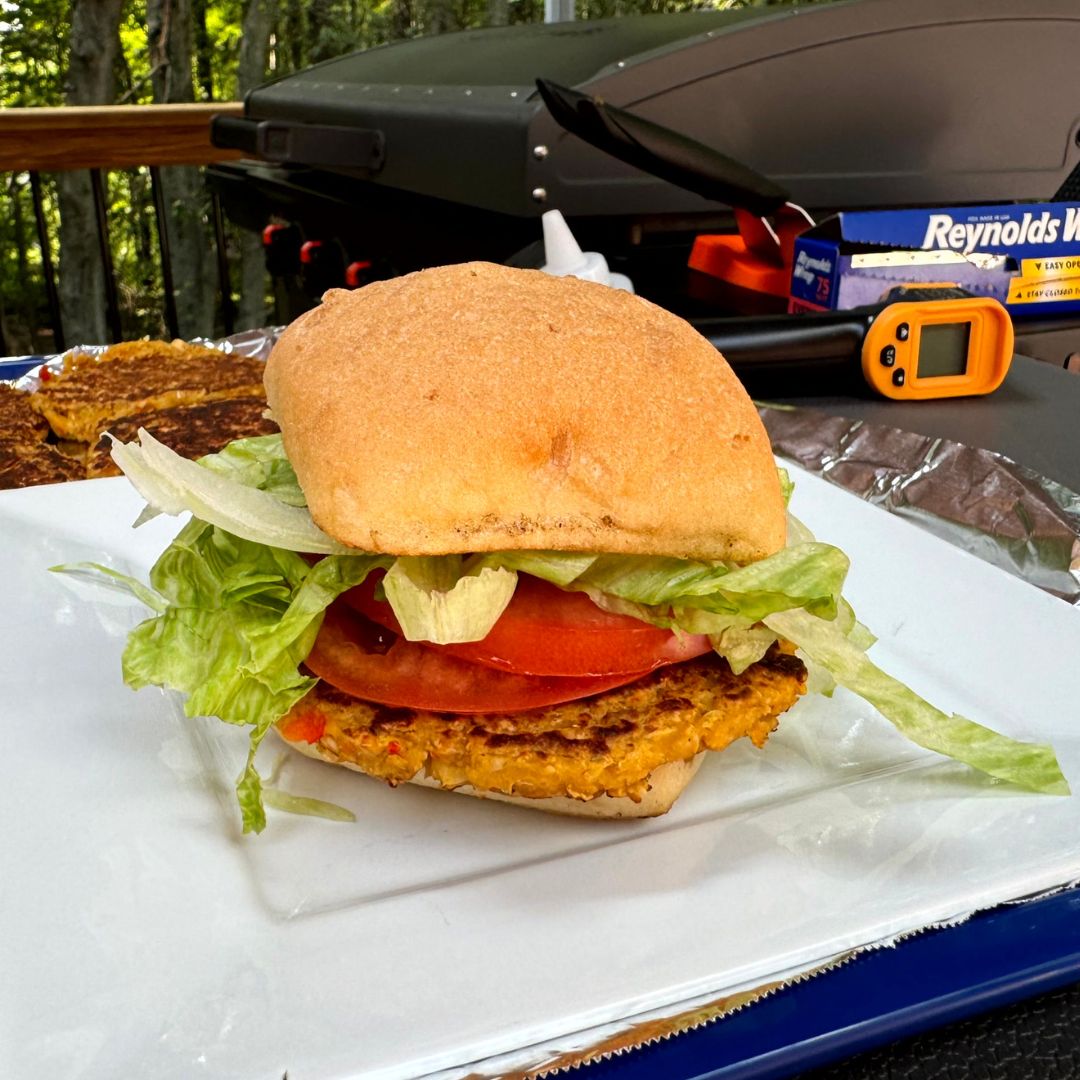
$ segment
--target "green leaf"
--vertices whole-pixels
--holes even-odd
[[[647,608],[698,608],[755,622],[772,612],[801,606],[825,618],[834,617],[849,564],[846,556],[837,548],[821,543],[806,543],[788,547],[767,558],[743,567],[731,568],[723,564],[700,563],[667,558],[624,556],[599,556],[585,572],[572,582],[570,588],[603,594]]]
[[[164,611],[168,605],[166,600],[153,590],[135,578],[98,563],[88,562],[80,562],[49,567],[50,572],[61,573],[76,577],[88,579],[99,585],[135,598],[146,606],[158,612]]]
[[[201,466],[243,485],[265,491],[289,506],[306,507],[307,503],[291,463],[286,456],[281,435],[272,434],[233,441],[220,452],[202,457],[198,462]]]
[[[495,566],[526,573],[564,588],[581,576],[597,559],[597,555],[589,553],[566,553],[550,551],[508,551],[482,556],[482,564]]]
[[[331,538],[315,525],[306,507],[288,505],[270,492],[239,482],[231,476],[183,458],[140,428],[139,443],[113,442],[112,457],[153,510],[172,515],[190,512],[198,519],[217,526],[240,538],[278,548],[299,552],[347,554],[354,550]]]
[[[710,640],[715,651],[725,657],[734,674],[739,675],[751,665],[761,660],[777,639],[777,634],[769,628],[759,623],[748,626],[732,625],[718,634],[710,635]]]
[[[764,620],[769,627],[798,646],[812,661],[825,667],[838,683],[868,701],[911,742],[965,763],[982,772],[1036,792],[1063,795],[1071,793],[1051,746],[1023,742],[999,733],[957,714],[949,715],[934,707],[898,680],[882,671],[845,635],[842,628],[798,610],[773,613]]]
[[[362,583],[373,568],[390,566],[394,560],[387,556],[327,556],[312,567],[295,593],[288,608],[280,619],[272,625],[255,627],[247,637],[251,648],[250,671],[257,672],[272,664],[276,655],[284,653],[297,656],[300,664],[310,651],[321,622],[321,615],[332,602],[345,591]]]
[[[510,601],[517,583],[517,572],[505,568],[492,566],[481,560],[471,567],[460,555],[429,558],[401,557],[395,560],[383,579],[382,584],[405,638],[411,641],[421,640],[441,644],[480,640],[487,635]]]
[[[785,506],[789,504],[792,493],[793,494],[795,485],[786,469],[778,466],[777,472],[780,483],[781,491]]]
[[[333,803],[313,798],[295,795],[273,787],[262,787],[262,796],[264,804],[290,813],[324,818],[330,820],[346,822],[356,822],[355,814],[345,808]]]
[[[314,643],[326,607],[344,591],[360,583],[375,566],[386,566],[393,560],[380,556],[329,556],[312,567],[298,554],[242,539],[194,518],[180,533],[151,570],[151,583],[169,606],[131,631],[123,656],[124,679],[133,688],[156,685],[186,693],[185,710],[188,716],[211,715],[235,725],[251,725],[249,756],[236,788],[246,831],[260,831],[265,824],[259,778],[253,757],[266,730],[314,687],[316,680],[298,670]]]
[[[260,833],[265,827],[266,821],[261,778],[254,765],[255,756],[262,739],[269,727],[252,729],[249,750],[244,769],[238,779],[235,787],[242,818],[242,830],[245,834],[251,832]]]

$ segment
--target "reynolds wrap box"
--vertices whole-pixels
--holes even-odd
[[[950,283],[1003,302],[1013,318],[1046,317],[1080,311],[1080,203],[1040,203],[937,209],[845,212],[803,233],[795,242],[791,287],[791,311],[845,309],[878,302],[887,290],[900,284]]]

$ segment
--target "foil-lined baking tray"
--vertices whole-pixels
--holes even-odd
[[[1080,495],[996,452],[873,423],[830,415],[810,408],[765,406],[760,410],[776,454],[881,508],[913,522],[942,539],[1075,606],[1080,606]],[[712,1022],[772,993],[789,982],[782,980],[722,998],[684,1003],[677,1011],[667,1010],[589,1033],[575,1046],[573,1040],[510,1075],[529,1076],[554,1073]],[[238,354],[266,359],[280,331],[270,327],[203,342]],[[12,381],[19,389],[32,390],[39,385],[39,365]],[[847,962],[856,953],[846,952],[810,972],[798,972],[795,981]],[[43,365],[58,371],[63,357],[44,357]],[[101,354],[105,347],[85,347],[79,351]],[[490,1075],[483,1068],[474,1075]]]
[[[0,358],[0,382],[6,382],[20,390],[35,391],[41,384],[40,372],[44,368],[55,374],[62,369],[65,357],[73,353],[95,356],[101,356],[111,346],[105,345],[79,345],[63,353],[40,356],[19,356]],[[282,331],[281,326],[246,330],[220,339],[195,338],[192,343],[219,349],[225,352],[265,360]],[[5,369],[18,374],[5,375]]]

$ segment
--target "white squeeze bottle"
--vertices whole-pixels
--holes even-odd
[[[583,252],[578,244],[560,211],[554,210],[543,213],[542,218],[546,262],[541,268],[543,272],[556,276],[572,276],[604,284],[633,293],[634,287],[629,277],[610,271],[605,257],[600,252]]]

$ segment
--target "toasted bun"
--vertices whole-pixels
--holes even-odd
[[[702,751],[688,761],[672,761],[659,766],[648,777],[649,789],[637,803],[632,798],[602,795],[586,800],[562,796],[531,798],[479,790],[467,784],[448,790],[436,779],[419,773],[407,783],[510,804],[560,815],[601,819],[643,818],[663,815],[669,810],[696,774],[705,756]],[[313,758],[360,772],[364,771],[353,763],[322,756],[317,745],[301,742],[287,742],[291,748]]]
[[[717,351],[681,319],[638,297],[600,285],[478,262],[422,271],[351,292],[333,291],[285,331],[267,363],[265,389],[315,521],[329,534],[360,549],[408,556],[527,548],[649,554],[749,562],[777,551],[785,541],[785,510],[766,433],[747,394]]]

